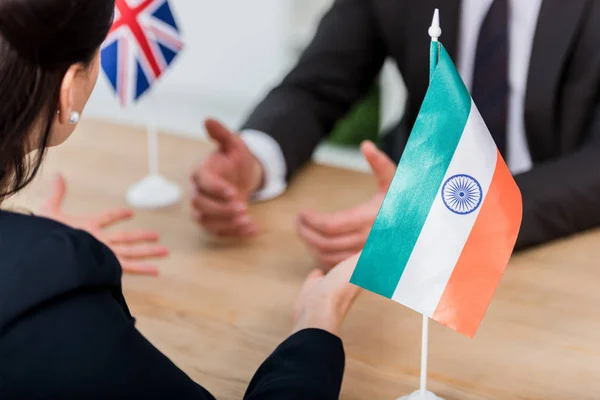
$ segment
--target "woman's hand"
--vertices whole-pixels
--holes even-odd
[[[66,182],[60,174],[55,180],[51,195],[42,207],[40,215],[57,221],[77,229],[85,230],[107,245],[115,254],[119,260],[124,272],[137,274],[152,275],[157,275],[159,270],[155,267],[144,262],[149,259],[165,257],[169,252],[165,247],[157,244],[159,236],[156,232],[142,230],[108,232],[104,230],[113,225],[131,218],[134,213],[129,209],[119,209],[108,211],[97,215],[85,216],[87,215],[78,216],[67,214],[62,211],[62,205],[66,192]]]
[[[293,328],[294,333],[307,328],[316,328],[324,330],[338,336],[340,328],[350,308],[361,291],[359,287],[349,283],[351,276],[358,261],[360,253],[343,261],[326,274],[320,269],[314,270],[307,278],[295,302],[292,316]]]

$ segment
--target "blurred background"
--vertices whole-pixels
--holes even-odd
[[[237,129],[252,108],[289,70],[314,35],[319,20],[331,5],[333,0],[215,0],[170,0],[185,42],[185,48],[176,61],[147,96],[143,97],[140,102],[126,109],[121,108],[105,77],[101,75],[95,92],[86,110],[86,117],[139,126],[152,122],[156,123],[162,133],[200,138],[204,136],[203,120],[210,115]],[[357,145],[364,139],[377,140],[381,132],[398,121],[403,113],[404,96],[403,83],[395,68],[391,64],[387,64],[378,80],[364,99],[355,105],[343,121],[336,126],[330,140],[319,148],[314,157],[317,162],[360,170],[368,170],[368,166],[359,154]]]

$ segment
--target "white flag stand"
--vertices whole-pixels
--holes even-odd
[[[150,120],[147,129],[148,153],[148,175],[141,180],[130,187],[127,193],[127,201],[132,207],[139,208],[157,208],[166,207],[178,203],[181,198],[181,189],[175,184],[160,175],[159,168],[158,133],[156,121],[154,102],[149,102],[151,106],[150,109]]]
[[[399,398],[398,400],[444,400],[427,390],[427,371],[428,349],[428,336],[429,318],[423,314],[422,331],[421,365],[420,378],[420,390],[417,391],[407,396]],[[439,38],[441,35],[441,31],[439,19],[439,10],[435,9],[431,27],[429,29],[429,34],[431,37],[433,42],[438,42]]]

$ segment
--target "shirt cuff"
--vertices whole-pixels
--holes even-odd
[[[243,130],[240,135],[241,138],[249,149],[252,154],[257,158],[262,165],[264,173],[264,180],[263,185],[252,197],[252,201],[263,201],[272,199],[284,193],[287,187],[286,176],[287,172],[287,168],[284,156],[280,146],[272,137],[263,132],[252,130]]]

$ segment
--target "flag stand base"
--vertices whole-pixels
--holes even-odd
[[[443,400],[443,399],[428,391],[422,396],[421,395],[420,391],[416,391],[411,394],[410,395],[398,398],[397,400]]]
[[[166,207],[178,203],[181,198],[181,189],[175,184],[169,181],[163,177],[157,174],[152,174],[145,177],[140,181],[132,186],[128,190],[126,198],[128,203],[135,208],[157,208]]]

